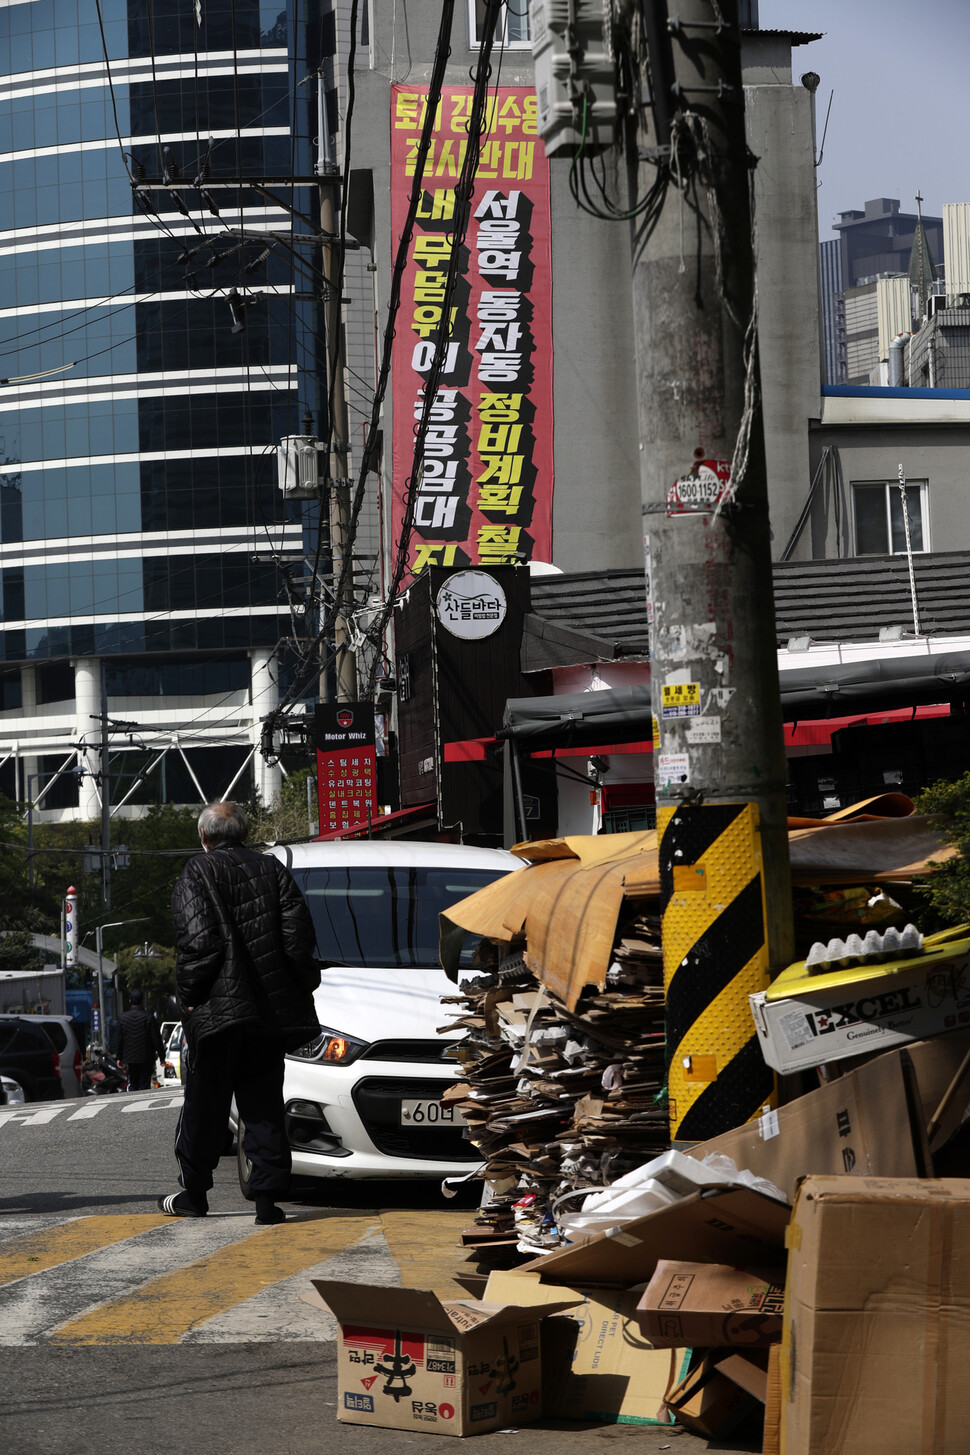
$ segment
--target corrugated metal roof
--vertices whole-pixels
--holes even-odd
[[[877,556],[823,561],[776,563],[773,569],[778,645],[785,646],[790,638],[807,635],[820,642],[861,642],[877,640],[882,627],[899,626],[911,631],[912,615],[908,569],[905,556]],[[536,616],[614,644],[615,659],[646,660],[648,650],[644,573],[634,569],[534,578],[531,584],[532,611]],[[970,635],[970,552],[917,555],[914,559],[921,630],[928,635]]]
[[[905,556],[879,556],[774,565],[776,621],[779,644],[785,645],[790,637],[808,634],[818,641],[844,642],[876,640],[881,627],[898,626],[912,630],[912,612],[908,567]],[[970,552],[916,555],[914,561],[921,632],[927,635],[961,635],[970,632]]]
[[[787,37],[793,46],[803,45],[824,38],[825,33],[803,32],[786,29],[752,28],[742,27],[742,34],[746,36],[753,36],[762,35]]]

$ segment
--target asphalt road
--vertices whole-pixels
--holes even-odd
[[[79,1449],[114,1455],[137,1449],[187,1448],[201,1455],[316,1455],[333,1450],[393,1455],[421,1444],[437,1449],[440,1437],[337,1424],[334,1325],[329,1316],[301,1302],[312,1277],[433,1288],[442,1296],[463,1296],[450,1275],[464,1266],[457,1235],[469,1212],[443,1200],[437,1185],[414,1183],[306,1183],[287,1207],[293,1220],[279,1228],[257,1229],[237,1186],[234,1155],[218,1167],[208,1219],[189,1222],[159,1217],[155,1198],[178,1187],[172,1147],[180,1093],[167,1092],[0,1109],[0,1351],[4,1376],[0,1407],[0,1449],[7,1455],[76,1455]],[[544,1423],[475,1438],[478,1447],[552,1454],[603,1450],[603,1441],[635,1441],[637,1450],[694,1452],[714,1448],[674,1428]],[[717,1448],[758,1449],[752,1444]]]

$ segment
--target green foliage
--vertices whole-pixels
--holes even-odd
[[[939,865],[931,872],[921,889],[943,927],[970,921],[970,772],[955,780],[941,780],[922,791],[916,799],[916,812],[939,817],[941,833],[945,840],[959,851],[959,855]]]
[[[33,946],[31,930],[22,928],[11,928],[0,936],[0,972],[23,971],[40,971],[47,961],[44,953]]]
[[[118,973],[126,991],[138,987],[145,991],[147,1008],[164,1012],[167,1005],[167,997],[175,991],[175,951],[171,947],[149,943],[148,948],[154,953],[149,957],[144,956],[145,942],[126,945],[115,956]]]
[[[307,805],[307,781],[313,782],[312,802],[316,813],[316,769],[298,769],[284,779],[279,800],[271,807],[264,807],[256,801],[245,804],[250,826],[248,841],[254,848],[264,844],[306,839],[311,831]],[[318,831],[315,822],[311,832]]]

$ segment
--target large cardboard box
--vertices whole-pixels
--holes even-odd
[[[641,1290],[545,1285],[537,1274],[516,1270],[492,1270],[484,1296],[487,1302],[546,1305],[568,1297],[578,1302],[560,1317],[548,1319],[542,1327],[543,1403],[546,1416],[570,1420],[645,1425],[670,1423],[662,1407],[667,1389],[679,1377],[686,1350],[654,1349],[637,1329],[636,1307]]]
[[[799,964],[784,971],[768,989],[749,996],[762,1054],[767,1064],[777,1070],[788,1073],[926,1038],[970,1026],[970,938],[936,945],[913,959],[851,968],[815,976],[799,973]]]
[[[685,1149],[688,1155],[701,1160],[712,1152],[729,1156],[739,1168],[769,1180],[793,1199],[800,1178],[812,1174],[849,1174],[859,1176],[913,1177],[929,1175],[932,1171],[925,1133],[926,1114],[909,1055],[939,1041],[887,1053],[780,1108],[706,1142]],[[927,1076],[934,1089],[940,1078]]]
[[[717,1186],[680,1199],[676,1203],[569,1246],[554,1250],[525,1265],[526,1270],[537,1273],[544,1281],[561,1285],[629,1285],[650,1280],[660,1258],[677,1258],[700,1262],[771,1265],[782,1259],[790,1208],[787,1204],[744,1186]]]
[[[757,1270],[683,1261],[661,1260],[637,1307],[637,1322],[642,1335],[655,1347],[766,1347],[781,1337],[785,1279],[780,1270]]]
[[[970,1180],[906,1180],[809,1177],[800,1187],[792,1218],[782,1357],[782,1455],[967,1455],[970,1432]]]
[[[546,1316],[571,1306],[572,1299],[527,1307],[491,1304],[470,1300],[443,1303],[430,1291],[313,1280],[314,1289],[338,1322],[338,1418],[344,1422],[401,1429],[420,1434],[467,1436],[539,1419],[542,1414],[542,1368],[539,1327]]]

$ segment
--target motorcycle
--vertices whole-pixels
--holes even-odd
[[[93,1095],[118,1093],[127,1090],[127,1077],[120,1067],[116,1059],[108,1052],[97,1052],[83,1062],[80,1083],[82,1094]]]

